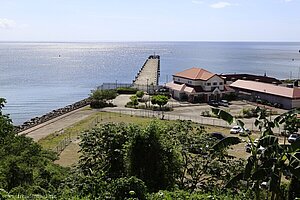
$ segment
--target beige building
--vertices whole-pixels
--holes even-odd
[[[187,100],[191,102],[206,102],[212,100],[220,100],[226,91],[226,89],[224,85],[224,81],[221,77],[206,70],[201,68],[196,68],[194,67],[181,72],[177,73],[173,75],[173,81],[166,84],[166,86],[171,92],[172,97],[179,100]]]
[[[283,86],[266,83],[257,82],[255,81],[238,80],[233,83],[229,86],[232,88],[239,94],[245,97],[251,98],[249,99],[251,100],[255,100],[259,99],[267,101],[273,104],[278,104],[283,108],[287,109],[298,108],[300,107],[300,88],[296,86],[292,88],[287,87]]]

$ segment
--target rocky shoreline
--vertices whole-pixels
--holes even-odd
[[[16,133],[19,133],[33,127],[43,123],[60,116],[75,110],[83,107],[89,105],[91,101],[90,98],[87,98],[80,101],[74,103],[70,105],[65,106],[64,108],[60,108],[52,111],[43,115],[42,116],[33,118],[25,122],[21,125],[17,126],[15,126],[15,129]]]

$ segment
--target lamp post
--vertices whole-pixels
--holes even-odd
[[[298,68],[298,74],[297,79],[299,79],[300,77],[300,65]],[[292,62],[296,61],[296,59],[294,58],[292,58]],[[298,53],[300,54],[300,49]],[[291,71],[290,73],[292,73]],[[291,75],[290,74],[290,76],[291,76]]]
[[[147,92],[149,95],[148,84],[149,78],[148,80],[147,78]]]
[[[117,79],[116,81],[116,85],[115,89],[117,89]]]

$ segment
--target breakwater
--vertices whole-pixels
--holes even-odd
[[[16,133],[19,133],[33,127],[48,121],[57,117],[61,116],[70,112],[76,110],[85,106],[89,105],[91,101],[89,98],[87,98],[82,100],[66,106],[62,108],[57,109],[43,115],[42,116],[33,118],[25,122],[21,125],[17,126],[15,126],[15,129]]]
[[[135,77],[135,78],[133,81],[133,85],[152,85],[156,86],[159,84],[160,68],[160,56],[158,55],[150,55]]]

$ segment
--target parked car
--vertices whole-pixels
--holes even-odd
[[[229,106],[229,104],[227,100],[221,100],[219,103],[219,105],[227,107]]]
[[[219,106],[219,103],[218,102],[214,100],[211,100],[207,103],[212,106],[217,107]]]
[[[251,142],[248,142],[245,146],[245,151],[249,153],[251,152],[251,148],[252,148]],[[265,147],[260,146],[257,150],[257,153],[260,154],[264,152],[265,148]],[[259,141],[257,138],[255,141],[254,139],[253,145],[256,147],[258,145],[258,141]]]
[[[242,136],[246,136],[251,135],[251,131],[247,128],[243,128],[245,129],[241,129],[239,132],[239,135]]]
[[[233,126],[230,131],[231,134],[237,134],[243,129],[239,126]]]
[[[288,142],[291,143],[296,142],[294,141],[300,140],[300,135],[298,134],[291,134],[288,139]]]

